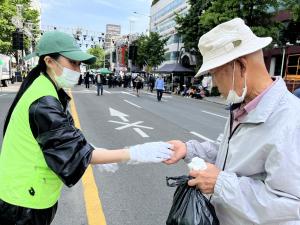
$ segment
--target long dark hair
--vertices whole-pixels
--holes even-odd
[[[60,54],[58,53],[53,53],[51,54],[40,56],[38,63],[38,65],[32,69],[22,83],[18,92],[15,97],[13,102],[10,107],[5,120],[3,130],[3,137],[4,137],[7,127],[11,117],[12,113],[16,106],[18,102],[21,98],[25,92],[30,86],[34,81],[35,79],[39,77],[41,73],[47,75],[46,71],[47,69],[46,62],[45,64],[44,58],[47,56],[49,56],[55,60],[59,58]]]

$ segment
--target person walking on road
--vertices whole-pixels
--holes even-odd
[[[31,55],[39,56],[38,64],[29,74],[23,82],[8,112],[3,129],[3,139],[0,157],[0,225],[49,225],[54,218],[63,184],[71,187],[78,182],[90,164],[102,164],[127,161],[145,163],[157,163],[169,159],[172,153],[170,144],[159,142],[148,143],[130,147],[126,149],[110,150],[96,148],[89,144],[80,130],[75,127],[73,118],[67,109],[70,98],[62,88],[72,88],[78,81],[80,74],[80,63],[93,64],[97,58],[84,52],[78,47],[74,38],[62,32],[54,31],[44,33],[37,46],[35,53]]]
[[[100,92],[102,96],[103,94],[103,90],[104,76],[101,74],[96,74],[95,80],[97,88],[97,96],[99,96],[99,92]]]
[[[84,79],[86,87],[87,88],[89,89],[90,83],[90,74],[91,73],[87,72]]]
[[[135,82],[136,92],[137,97],[140,97],[140,89],[142,88],[144,80],[140,75],[137,75],[137,76],[134,81]]]
[[[198,46],[203,57],[203,63],[197,75],[209,72],[222,95],[227,97],[227,102],[230,106],[230,117],[227,122],[222,140],[220,145],[210,142],[201,142],[193,140],[184,143],[180,141],[170,141],[174,146],[175,156],[166,163],[172,164],[183,158],[186,162],[190,162],[192,158],[198,156],[206,161],[207,169],[200,171],[191,171],[189,175],[194,178],[188,182],[189,186],[196,186],[202,193],[211,194],[211,202],[222,225],[251,225],[255,224],[276,225],[300,225],[300,166],[299,162],[300,156],[300,100],[288,90],[284,81],[281,77],[270,77],[265,65],[262,49],[271,43],[272,38],[268,37],[262,38],[255,35],[242,19],[236,18],[217,26],[200,38]]]
[[[160,101],[161,101],[163,94],[164,89],[165,91],[164,84],[164,80],[161,75],[156,79],[155,86],[155,88],[157,92],[157,100]]]

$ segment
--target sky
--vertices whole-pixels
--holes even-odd
[[[121,25],[121,34],[128,34],[130,31],[130,22],[131,20],[131,29],[132,33],[145,33],[149,26],[149,17],[152,0],[40,0],[42,10],[41,13],[41,20],[42,28],[48,26],[54,26],[66,28],[74,28],[79,27],[85,30],[96,31],[100,33],[105,32],[106,24],[116,24]],[[134,11],[138,12],[140,14],[133,14]]]

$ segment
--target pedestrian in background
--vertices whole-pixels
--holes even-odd
[[[149,143],[135,146],[126,149],[110,150],[95,148],[89,144],[80,130],[75,127],[73,118],[67,109],[70,98],[62,88],[72,88],[78,81],[80,74],[80,63],[91,64],[97,61],[95,57],[83,52],[76,44],[76,40],[70,35],[56,31],[44,33],[37,46],[36,51],[33,55],[39,56],[38,65],[31,71],[22,84],[9,110],[4,124],[3,135],[3,140],[0,157],[0,225],[50,225],[55,215],[63,184],[71,187],[79,181],[87,168],[89,164],[102,164],[127,161],[138,162],[161,162],[171,157],[170,145],[162,142]]]
[[[160,74],[159,76],[156,80],[155,84],[155,88],[157,92],[157,100],[160,101],[161,101],[163,94],[164,89],[165,91],[164,84],[164,80]]]
[[[90,73],[88,72],[87,71],[84,79],[86,87],[87,88],[89,89],[90,81]]]
[[[101,95],[103,95],[103,91],[104,77],[103,75],[98,73],[99,74],[96,74],[95,80],[97,88],[97,94],[99,97],[99,93],[100,91]]]
[[[138,97],[140,97],[140,90],[143,86],[144,79],[139,75],[138,74],[134,80],[136,89],[137,98]]]
[[[289,92],[284,81],[281,77],[270,77],[265,65],[262,49],[272,42],[272,38],[268,37],[264,38],[257,37],[245,23],[242,19],[237,18],[221,24],[202,36],[199,41],[199,49],[203,57],[203,63],[196,77],[207,71],[211,74],[214,83],[230,105],[230,117],[227,121],[224,134],[220,145],[210,142],[189,141],[185,143],[178,141],[173,141],[175,153],[174,158],[167,163],[173,163],[184,157],[185,162],[190,162],[192,158],[197,156],[203,158],[207,163],[207,169],[200,171],[191,171],[189,175],[195,179],[188,181],[188,185],[197,187],[202,193],[211,194],[211,202],[222,225],[251,225],[255,224],[276,225],[300,225],[300,160],[300,100]]]

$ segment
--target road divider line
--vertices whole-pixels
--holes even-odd
[[[93,173],[93,171],[91,165],[89,165],[84,174],[82,178],[83,187],[84,191],[84,195],[87,217],[88,221],[88,225],[106,225],[106,221],[99,196],[97,187]],[[70,106],[71,112],[72,113],[75,125],[77,128],[81,129],[80,123],[78,115],[71,91],[69,91],[69,95],[73,98],[70,102]]]
[[[121,93],[129,95],[134,97],[138,97],[136,95],[123,91]]]
[[[139,128],[133,128],[138,134],[144,138],[150,137],[148,135]]]
[[[213,142],[214,144],[215,141],[204,136],[196,132],[192,131],[190,133],[196,136],[201,138],[202,139],[206,141]]]
[[[217,114],[206,111],[201,110],[203,111],[201,112],[212,115],[226,119],[227,119],[229,118],[218,114]]]
[[[138,108],[142,108],[142,107],[135,104],[129,101],[124,99],[125,103],[126,101],[127,103],[132,105]]]

